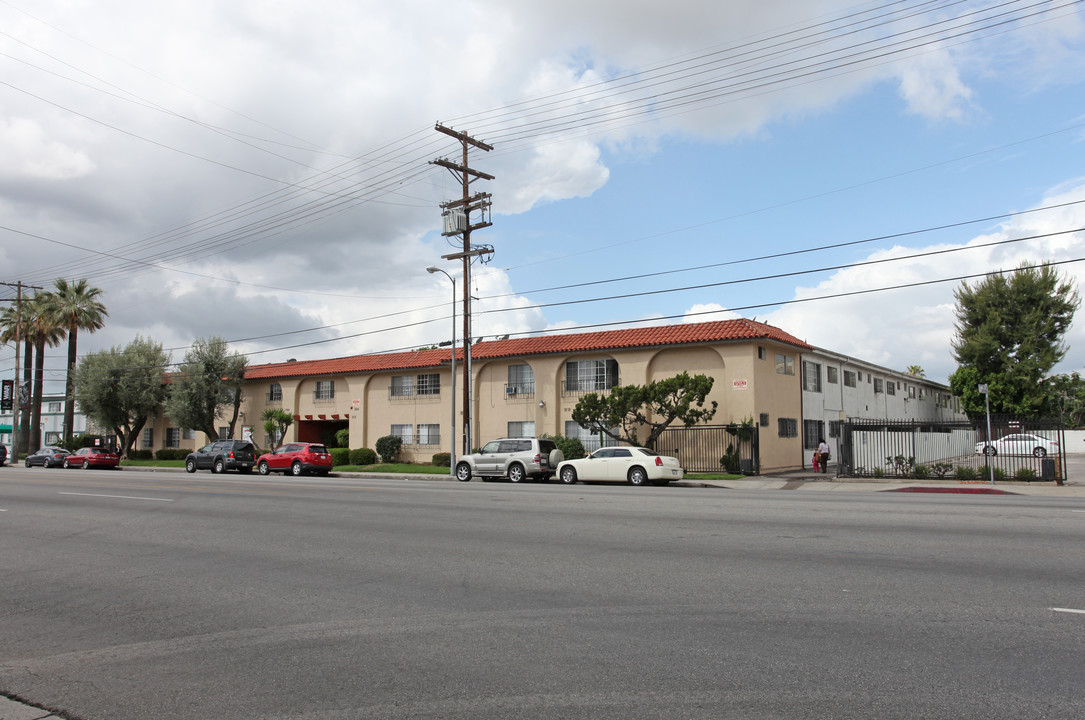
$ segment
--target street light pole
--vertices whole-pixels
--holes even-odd
[[[984,454],[988,464],[990,484],[994,484],[993,466],[990,461],[991,456],[987,453],[986,447],[992,445],[990,413],[989,392],[989,385],[985,383],[978,386],[978,391],[985,395],[987,434],[987,443]]]
[[[456,453],[455,448],[456,404],[456,324],[455,312],[457,299],[456,290],[456,280],[447,272],[435,266],[426,267],[427,272],[431,274],[439,272],[448,277],[452,284],[452,329],[451,352],[451,363],[450,367],[451,381],[450,393],[451,401],[450,444],[451,449],[450,458],[450,474],[455,475]]]

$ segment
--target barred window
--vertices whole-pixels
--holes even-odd
[[[314,393],[314,399],[321,400],[328,400],[333,399],[335,394],[334,389],[334,380],[318,380],[316,383],[316,389]]]
[[[823,421],[813,420],[803,420],[803,441],[805,449],[817,449],[819,442],[824,436],[824,425]]]
[[[569,391],[591,391],[608,390],[618,385],[618,362],[612,358],[607,360],[571,361],[566,363],[565,389]]]
[[[391,435],[399,437],[404,445],[408,445],[413,444],[413,426],[410,424],[392,424],[390,434]]]
[[[439,424],[419,424],[417,427],[417,444],[422,445],[440,445],[440,428]]]
[[[531,366],[526,364],[517,364],[508,366],[507,394],[518,394],[533,393],[535,389],[535,379]]]
[[[396,376],[391,378],[391,389],[390,393],[392,397],[408,397],[414,395],[414,376]]]
[[[430,374],[421,374],[417,376],[417,393],[420,395],[435,395],[440,394],[440,375],[435,373]]]
[[[778,436],[781,438],[792,438],[798,436],[798,423],[796,418],[778,418]]]

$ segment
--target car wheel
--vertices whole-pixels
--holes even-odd
[[[196,473],[196,464],[194,460],[190,458],[186,460],[185,468],[188,473]]]
[[[997,449],[991,445],[987,445],[984,449],[984,455],[992,457],[997,455]]]
[[[470,464],[463,462],[456,465],[456,476],[459,481],[464,482],[469,482],[472,476]]]
[[[567,485],[571,485],[577,483],[577,474],[575,468],[568,466],[563,468],[560,475],[562,482]]]
[[[69,467],[69,465],[67,459],[65,459],[62,464],[62,466],[64,469],[68,469]]]
[[[639,486],[647,484],[647,476],[643,468],[638,466],[630,469],[628,476],[628,480],[630,484]]]
[[[43,461],[43,469],[47,469],[51,467],[50,462],[47,458]]]
[[[304,473],[301,464],[298,462],[294,462],[291,466],[291,474],[294,476],[300,476]]]
[[[89,460],[84,460],[83,464],[82,465],[82,469],[86,470],[90,468]]]
[[[1042,447],[1036,447],[1033,452],[1034,457],[1041,458],[1046,457],[1047,451]]]
[[[223,459],[215,459],[212,470],[213,473],[218,473],[220,474],[225,472],[225,467]]]
[[[258,465],[258,470],[259,474],[264,476],[269,475],[270,471],[269,464],[265,461],[261,461]]]
[[[27,458],[24,463],[26,465],[24,466],[28,468],[32,467],[31,462],[29,459],[30,458]]]
[[[513,463],[508,469],[508,477],[511,482],[518,483],[524,479],[525,473],[523,466]]]

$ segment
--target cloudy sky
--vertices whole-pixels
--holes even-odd
[[[492,145],[493,151],[471,150],[470,165],[496,178],[474,182],[470,191],[492,193],[491,225],[471,237],[494,252],[472,266],[476,337],[755,316],[822,347],[900,369],[916,363],[941,382],[952,372],[953,292],[963,278],[1049,260],[1080,286],[1085,273],[1085,30],[1082,2],[779,0],[578,2],[299,0],[0,0],[0,280],[49,287],[56,277],[85,278],[105,291],[107,328],[81,338],[81,352],[125,344],[139,334],[160,341],[178,361],[195,338],[218,335],[258,363],[413,348],[449,340],[452,284],[425,267],[437,264],[462,282],[462,267],[440,258],[463,248],[442,235],[440,204],[463,194],[455,176],[432,159],[460,160],[459,143],[433,129],[438,122]],[[1085,369],[1084,318],[1072,329],[1064,371]],[[49,391],[62,390],[63,347],[50,357]],[[14,350],[0,350],[0,375],[12,374]]]

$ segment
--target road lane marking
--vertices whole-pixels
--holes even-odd
[[[150,501],[171,502],[175,501],[172,499],[156,498],[132,496],[109,495],[103,494],[95,494],[58,491],[58,494],[79,496],[98,497],[120,499],[143,500]]]
[[[1057,612],[1076,614],[1081,614],[1085,615],[1085,609],[1056,608],[1051,608],[1052,611]]]

